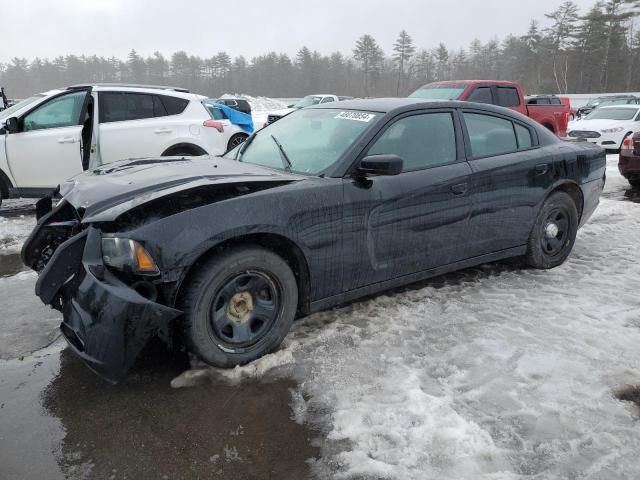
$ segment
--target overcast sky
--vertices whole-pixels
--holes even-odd
[[[271,51],[293,54],[303,45],[326,54],[338,50],[350,54],[356,39],[364,33],[372,34],[388,54],[399,31],[405,28],[412,36],[417,47],[432,48],[442,42],[451,48],[465,47],[475,38],[485,41],[512,33],[519,35],[525,33],[532,17],[546,24],[544,14],[556,9],[562,0],[538,0],[534,2],[514,0],[325,0],[316,2],[285,0],[0,0],[0,61],[5,62],[16,56],[31,59],[36,56],[49,58],[70,53],[125,57],[132,47],[145,57],[157,50],[168,56],[175,51],[182,49],[193,55],[210,56],[220,51],[250,57]],[[573,0],[585,10],[593,4],[595,0]]]

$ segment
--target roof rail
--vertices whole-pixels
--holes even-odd
[[[188,89],[180,87],[165,86],[155,85],[135,84],[121,83],[88,83],[84,84],[78,84],[67,87],[67,89],[74,89],[90,87],[94,86],[105,87],[123,87],[142,88],[164,90],[170,90],[178,92],[189,93]]]

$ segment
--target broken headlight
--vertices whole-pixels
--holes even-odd
[[[103,260],[106,265],[121,271],[129,272],[141,275],[155,275],[159,274],[159,270],[156,264],[150,255],[138,242],[129,239],[109,237],[102,237],[102,248]]]

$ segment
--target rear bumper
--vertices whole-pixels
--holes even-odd
[[[605,182],[605,177],[582,184],[581,188],[583,196],[583,209],[579,226],[580,227],[587,223],[599,204],[601,194],[604,188]]]
[[[618,168],[621,175],[625,177],[625,178],[638,177],[640,176],[640,156],[631,155],[627,155],[621,154],[619,158]]]
[[[63,315],[61,330],[71,349],[102,377],[111,382],[116,383],[122,380],[150,338],[160,333],[166,334],[171,321],[182,313],[178,310],[148,300],[124,283],[103,265],[101,250],[101,235],[100,230],[90,227],[61,245],[41,273],[36,284],[36,293],[44,302],[62,311]]]

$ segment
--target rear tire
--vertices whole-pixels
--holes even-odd
[[[215,367],[228,368],[248,363],[277,349],[287,334],[294,320],[297,308],[298,292],[295,276],[286,262],[273,252],[254,246],[247,246],[216,254],[199,267],[185,289],[182,306],[184,313],[184,339],[188,349],[206,363]]]
[[[527,245],[526,261],[529,266],[540,269],[548,269],[553,268],[565,262],[571,252],[574,245],[578,227],[578,215],[576,206],[573,200],[567,193],[558,191],[550,195],[544,203],[532,228]]]
[[[229,151],[236,147],[245,141],[248,137],[248,135],[240,133],[237,133],[232,136],[229,141],[227,147],[227,151]]]
[[[630,185],[634,188],[636,188],[640,189],[640,178],[634,178],[632,179],[628,179]]]

